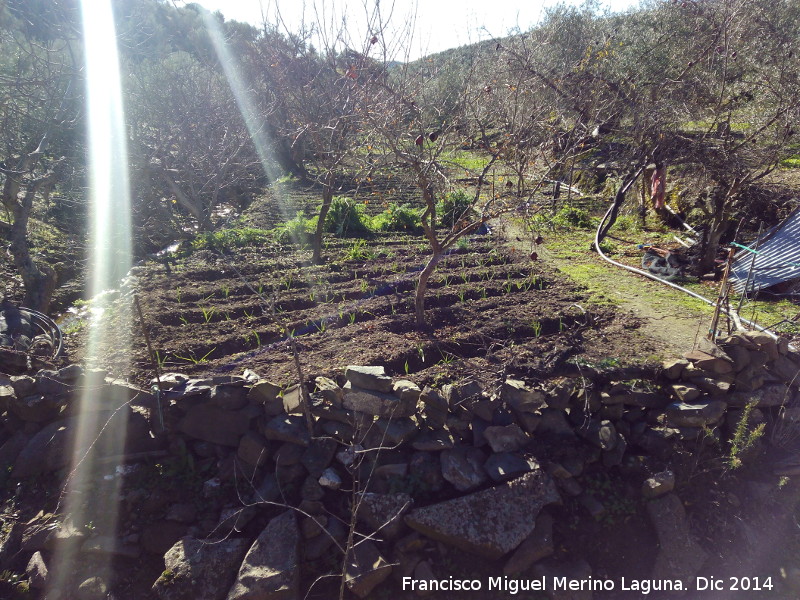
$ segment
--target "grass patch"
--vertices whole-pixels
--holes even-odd
[[[795,155],[795,156],[790,157],[780,161],[780,166],[788,168],[800,168],[800,156]]]
[[[483,170],[490,159],[486,156],[469,150],[461,150],[452,153],[444,158],[443,162],[450,166],[459,167],[467,171],[475,172],[479,172]]]
[[[234,249],[250,246],[259,246],[268,243],[272,240],[272,234],[270,231],[256,228],[242,227],[244,228],[224,229],[212,232],[200,233],[192,242],[192,248],[195,250],[206,249],[212,249],[222,251],[230,251]]]
[[[295,244],[304,247],[309,245],[311,236],[315,229],[317,221],[317,217],[307,217],[299,210],[294,218],[275,227],[270,233],[276,241],[286,244]]]

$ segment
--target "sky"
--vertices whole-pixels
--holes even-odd
[[[386,12],[393,8],[391,22],[398,28],[406,23],[411,15],[415,15],[414,37],[408,50],[410,59],[490,38],[503,36],[515,28],[525,31],[541,19],[545,7],[557,4],[557,0],[459,0],[381,0],[381,9]],[[319,11],[323,11],[327,21],[335,9],[338,21],[345,10],[350,22],[364,22],[364,0],[296,0],[194,0],[212,12],[219,10],[226,18],[258,25],[262,24],[262,15],[266,15],[269,22],[275,22],[276,7],[289,28],[294,31],[302,21],[304,6],[307,18],[313,14],[314,6]],[[638,4],[637,0],[598,0],[598,6],[614,11],[622,11]],[[566,0],[566,4],[580,4],[579,0]],[[389,31],[389,39],[397,35]],[[399,60],[404,60],[403,56],[395,56]],[[374,0],[366,0],[371,6]]]

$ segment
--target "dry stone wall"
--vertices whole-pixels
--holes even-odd
[[[64,515],[44,514],[6,529],[0,542],[0,570],[26,565],[31,587],[47,585],[49,563],[59,545],[72,544],[78,553],[102,552],[122,557],[163,556],[164,570],[151,589],[157,598],[299,598],[325,566],[336,574],[344,561],[348,592],[361,598],[401,577],[441,578],[427,557],[431,548],[449,548],[503,563],[504,574],[592,573],[583,559],[553,562],[553,518],[547,507],[575,497],[590,515],[601,518],[607,508],[581,481],[588,469],[624,470],[638,475],[661,550],[654,548],[657,577],[691,580],[708,556],[690,532],[682,502],[676,495],[672,458],[678,446],[718,445],[723,458],[744,414],[752,426],[791,427],[800,417],[798,398],[800,355],[783,342],[761,333],[738,333],[714,345],[708,344],[664,365],[656,380],[610,380],[603,373],[584,371],[582,376],[535,382],[509,376],[497,382],[465,380],[435,389],[388,376],[380,366],[350,366],[336,380],[319,376],[307,389],[312,406],[305,408],[301,384],[284,389],[247,370],[243,375],[193,379],[176,373],[163,376],[161,396],[75,365],[56,371],[0,377],[0,402],[4,412],[0,459],[11,485],[44,476],[64,482],[81,412],[92,411],[105,428],[87,451],[123,479],[124,526],[117,533],[93,532]],[[151,481],[135,485],[137,474],[154,462],[182,467],[161,477],[199,477],[200,502],[160,493]],[[119,435],[127,439],[122,449],[109,442]],[[76,588],[106,583],[74,581]]]

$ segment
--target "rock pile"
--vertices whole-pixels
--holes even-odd
[[[451,573],[435,573],[429,558],[434,550],[450,548],[505,563],[505,574],[521,573],[536,563],[537,572],[562,572],[571,562],[540,562],[553,554],[553,518],[546,507],[574,497],[592,516],[601,517],[607,509],[582,481],[587,471],[618,469],[641,473],[642,491],[662,549],[655,563],[659,578],[690,579],[707,557],[691,535],[669,466],[676,445],[731,438],[743,416],[753,422],[778,422],[797,412],[800,355],[763,333],[740,333],[664,364],[658,381],[608,381],[605,377],[560,379],[534,384],[511,376],[493,384],[469,379],[435,389],[387,376],[382,367],[350,366],[337,381],[324,376],[285,389],[252,373],[195,380],[176,373],[163,377],[159,395],[75,366],[34,375],[0,376],[4,428],[0,442],[0,466],[9,467],[11,482],[53,473],[65,477],[79,414],[94,413],[103,433],[86,451],[123,481],[122,525],[118,532],[92,531],[68,518],[42,514],[29,522],[16,524],[0,536],[0,569],[13,568],[23,557],[31,585],[45,587],[54,550],[68,543],[81,554],[104,553],[119,557],[163,556],[164,570],[151,589],[158,598],[302,598],[301,584],[324,572],[341,573],[344,560],[346,585],[353,594],[363,599],[390,577],[444,578]],[[142,481],[146,458],[182,468],[174,477],[194,477],[202,499],[195,503],[169,487]],[[689,548],[680,561],[669,548]],[[124,448],[113,450],[115,436],[126,440]],[[580,573],[590,567],[584,562],[575,562]]]

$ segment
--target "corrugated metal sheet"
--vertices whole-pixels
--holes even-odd
[[[747,288],[749,292],[768,288],[782,282],[800,279],[800,207],[789,215],[783,222],[764,233],[759,239],[758,244],[754,241],[747,246],[757,248],[751,281]],[[754,254],[747,250],[741,250],[735,255],[731,275],[732,284],[737,293],[741,293],[744,289],[753,259]]]

